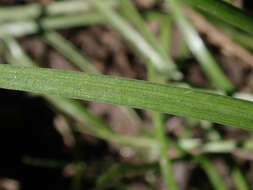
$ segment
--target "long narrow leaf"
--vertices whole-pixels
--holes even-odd
[[[34,3],[30,4],[13,6],[0,6],[0,23],[6,21],[14,21],[26,19],[34,19],[39,17],[43,15],[44,16],[63,15],[80,13],[89,11],[91,8],[90,3],[87,1],[80,0],[76,0],[74,1],[64,1],[52,2],[45,6],[42,5],[38,3]],[[115,0],[107,0],[107,2],[106,2],[109,6],[113,6],[116,2]]]
[[[178,80],[182,77],[181,73],[178,72],[175,65],[167,59],[163,59],[165,58],[153,47],[148,43],[148,41],[143,38],[143,36],[132,27],[119,15],[108,5],[104,2],[100,0],[96,1],[90,0],[89,2],[104,16],[117,31],[119,31],[122,36],[135,47],[135,48],[144,58],[148,63],[149,61],[154,65],[157,70],[164,74],[173,79]]]
[[[235,7],[230,4],[220,0],[180,0],[182,1],[204,11],[213,15],[226,22],[243,30],[249,33],[253,34],[253,25],[252,18],[250,15],[236,7]]]
[[[144,137],[135,137],[118,134],[114,132],[108,124],[96,116],[89,112],[87,108],[82,104],[77,101],[71,100],[66,99],[62,97],[56,97],[49,95],[44,95],[42,96],[53,105],[55,109],[73,118],[81,123],[77,129],[81,132],[87,133],[100,138],[111,141],[121,144],[126,145],[137,146],[145,147],[156,146],[157,142],[152,139]],[[6,35],[4,39],[3,39],[9,51],[5,52],[5,57],[9,63],[16,65],[36,66],[35,62],[30,59],[16,41],[15,39],[10,36]],[[3,48],[0,50],[4,52]]]
[[[99,128],[108,128],[108,125],[103,122],[98,118],[94,116],[82,105],[76,101],[71,100],[67,100],[63,98],[50,96],[51,95],[47,95],[43,97],[45,97],[58,109],[74,118],[82,123],[82,125],[89,126],[95,126]],[[183,139],[178,142],[181,147],[187,150],[195,149],[197,148],[204,152],[219,153],[225,153],[230,152],[238,148],[240,145],[243,149],[252,150],[251,140],[245,141],[242,146],[242,142],[237,142],[229,140],[228,141],[208,142],[205,144],[199,140],[195,139]],[[7,62],[11,62],[13,64],[20,64],[30,66],[35,66],[35,64],[25,53],[22,49],[17,43],[17,42],[13,40],[9,40],[5,39],[11,54],[16,55],[15,58],[10,55],[6,56]],[[100,137],[102,138],[107,139],[114,141],[114,138],[118,139],[124,139],[124,141],[119,141],[120,143],[125,144],[136,146],[143,146],[148,147],[156,145],[156,141],[148,138],[139,137],[135,138],[135,137],[122,136],[121,138],[116,134],[114,135],[108,135],[108,137]],[[3,47],[0,48],[1,52],[3,52]],[[80,128],[81,131],[86,130],[84,129]],[[93,127],[89,129],[94,129]]]
[[[232,178],[237,190],[250,190],[249,186],[246,179],[244,175],[239,167],[234,167],[232,170]]]
[[[98,74],[99,73],[95,67],[87,60],[71,42],[67,40],[59,34],[56,32],[46,32],[43,36],[46,42],[52,46],[62,54],[70,60],[78,67],[82,70],[88,73],[94,74]]]
[[[179,26],[186,41],[190,49],[199,62],[202,68],[213,85],[226,92],[231,92],[235,89],[234,88],[232,84],[225,75],[216,63],[215,59],[212,56],[209,52],[204,43],[188,20],[186,18],[182,12],[179,2],[176,0],[166,0],[167,3],[171,8],[172,13]]]
[[[41,13],[42,7],[38,4],[28,4],[30,5],[22,6],[18,6],[12,7],[14,6],[9,7],[5,6],[0,6],[0,23],[5,21],[16,20],[27,19],[34,18],[38,17]]]
[[[196,156],[195,159],[201,166],[205,171],[210,180],[210,181],[213,186],[215,190],[227,190],[227,188],[225,184],[217,170],[214,164],[209,160],[206,157],[202,156]]]
[[[44,38],[48,44],[49,44],[53,47],[64,56],[68,58],[74,65],[78,67],[83,71],[84,71],[89,74],[100,74],[100,73],[91,63],[88,58],[81,53],[72,43],[56,32],[47,32],[44,34]],[[117,107],[131,122],[132,127],[139,127],[144,124],[143,123],[141,119],[138,115],[133,109],[125,107]]]
[[[121,11],[126,18],[131,21],[132,24],[134,24],[135,28],[141,33],[154,49],[158,51],[165,61],[166,59],[168,63],[170,63],[175,64],[172,59],[168,56],[168,53],[162,46],[155,38],[155,37],[148,28],[146,23],[145,22],[145,21],[134,6],[132,2],[130,1],[122,0],[120,0],[118,1],[121,9]],[[166,42],[169,43],[169,41]]]
[[[238,99],[200,91],[147,82],[116,77],[112,77],[100,75],[91,75],[78,72],[62,71],[61,70],[20,67],[5,65],[0,65],[0,88],[19,90],[62,96],[70,98],[90,100],[122,105],[138,108],[148,109],[167,113],[207,120],[223,124],[232,125],[246,129],[253,129],[253,102],[246,101]]]
[[[68,29],[66,28],[85,26],[93,24],[99,24],[104,23],[104,20],[102,16],[96,13],[92,12],[93,13],[79,14],[75,15],[71,15],[52,17],[46,17],[37,22],[33,20],[27,20],[2,24],[0,28],[0,37],[3,36],[3,32],[8,32],[8,34],[19,37],[36,33],[42,31],[40,30],[45,30],[45,31],[49,30],[60,29]]]

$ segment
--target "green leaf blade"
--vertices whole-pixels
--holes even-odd
[[[232,125],[246,129],[253,129],[253,102],[246,101],[229,97],[208,93],[191,89],[180,88],[171,86],[136,80],[98,75],[90,75],[78,72],[74,72],[49,69],[28,68],[5,65],[0,65],[0,88],[28,91],[37,93],[50,94],[77,99],[83,99],[91,101],[98,101],[113,104],[123,105],[143,109],[149,109],[155,111],[207,120],[214,122],[228,125]]]
[[[250,33],[253,34],[253,25],[252,18],[250,15],[236,7],[235,7],[230,4],[220,0],[180,0],[182,1],[206,12],[213,15],[222,20],[245,31]]]
[[[154,48],[143,36],[132,27],[128,24],[128,22],[116,13],[109,5],[102,1],[89,1],[100,13],[110,24],[110,25],[122,35],[126,41],[130,43],[138,52],[145,60],[147,62],[151,62],[159,72],[175,80],[179,80],[182,78],[182,74],[177,69],[175,64],[167,58],[161,55],[159,51]]]
[[[170,5],[172,14],[180,29],[189,47],[193,54],[199,62],[201,67],[205,73],[211,83],[216,87],[228,93],[232,93],[235,89],[233,85],[224,73],[220,68],[213,56],[211,54],[206,47],[203,41],[200,37],[197,32],[182,12],[179,1],[173,0],[167,0],[168,8]]]

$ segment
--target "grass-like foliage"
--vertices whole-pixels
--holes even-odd
[[[108,103],[128,106],[137,108],[148,109],[156,111],[207,120],[223,124],[232,125],[246,129],[252,129],[253,115],[253,104],[252,102],[219,95],[195,90],[148,82],[100,75],[91,75],[78,72],[63,71],[50,69],[42,69],[25,67],[21,67],[5,65],[0,65],[1,78],[0,79],[0,87],[8,89],[21,90],[38,93],[47,93],[60,96],[77,99],[83,99],[93,101],[99,101]]]
[[[68,1],[54,1],[46,5],[42,5],[38,3],[13,6],[0,6],[0,54],[7,64],[0,64],[0,88],[5,89],[23,91],[37,94],[49,102],[55,113],[62,116],[68,125],[70,131],[74,134],[78,131],[107,141],[137,148],[146,148],[150,155],[154,150],[159,154],[152,164],[146,164],[134,166],[123,163],[117,163],[102,174],[95,182],[96,190],[105,186],[119,188],[123,184],[111,184],[111,180],[115,175],[119,179],[130,171],[146,173],[154,169],[159,169],[165,183],[166,189],[179,190],[180,186],[175,176],[173,167],[175,160],[169,156],[168,152],[172,149],[177,152],[179,160],[190,159],[201,167],[215,190],[224,190],[229,189],[212,161],[205,153],[229,153],[242,149],[247,151],[253,149],[252,139],[242,142],[235,139],[226,140],[214,126],[218,124],[226,125],[248,130],[253,130],[253,101],[234,98],[240,93],[212,53],[199,33],[187,16],[190,11],[184,11],[185,8],[196,12],[219,29],[228,34],[234,40],[246,49],[252,51],[253,20],[249,14],[233,5],[232,1],[214,0],[172,0],[154,1],[157,7],[152,10],[139,10],[131,0],[84,0]],[[130,51],[144,63],[147,73],[147,81],[103,75],[92,63],[90,58],[69,40],[55,30],[89,27],[96,25],[105,25],[118,34],[127,45]],[[32,34],[38,34],[44,42],[71,62],[79,71],[68,71],[45,68],[39,68],[37,63],[31,59],[15,38],[28,36]],[[79,100],[84,100],[119,105],[117,109],[129,119],[134,127],[143,129],[139,136],[130,136],[115,132],[107,121],[95,115]],[[185,64],[178,64],[177,60],[187,61],[195,57],[207,80],[206,88],[200,89],[193,89],[185,74]],[[168,135],[165,127],[168,120],[167,114],[185,117],[185,128],[180,137],[175,140]],[[231,178],[236,188],[246,190],[250,189],[240,166],[231,157]],[[80,160],[75,165],[73,179],[74,189],[81,189],[82,179],[87,166]],[[173,25],[177,26],[183,38],[179,45],[177,59],[171,56],[173,29]],[[152,118],[153,135],[144,129],[147,124],[134,108],[152,111],[149,117]],[[26,162],[41,165],[65,167],[67,162],[62,165],[55,161],[36,160],[28,158]],[[207,136],[204,140],[194,137],[193,127],[198,123]],[[148,26],[147,21],[159,21],[159,32],[154,34]],[[78,145],[79,141],[73,136]],[[181,84],[188,87],[179,87]]]

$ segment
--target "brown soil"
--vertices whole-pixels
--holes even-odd
[[[135,149],[125,149],[118,145],[95,138],[88,135],[76,134],[78,141],[78,152],[64,143],[63,135],[56,130],[55,121],[58,117],[44,99],[23,93],[5,90],[0,90],[0,119],[1,123],[0,134],[0,189],[8,189],[5,183],[12,183],[8,179],[14,180],[16,189],[58,189],[65,190],[73,188],[72,173],[73,169],[71,164],[77,161],[85,162],[87,166],[83,178],[83,184],[86,189],[94,188],[95,181],[107,168],[111,164],[120,163],[145,164]],[[95,66],[104,74],[146,80],[146,70],[143,62],[131,49],[121,37],[108,26],[94,26],[60,31],[66,38],[70,40],[80,49],[83,54],[87,55]],[[226,73],[239,90],[251,93],[253,89],[252,68],[236,56],[225,54],[220,46],[213,44],[207,36],[203,34],[204,39]],[[71,70],[79,70],[66,59],[52,48],[45,44],[39,34],[18,39],[26,52],[43,67]],[[199,166],[186,158],[186,159],[175,164],[175,175],[182,189],[198,189],[207,190],[212,189],[204,172]],[[229,168],[235,161],[239,163],[248,179],[253,179],[253,153],[236,151],[232,154],[224,154],[210,155],[231,190],[235,189],[230,177]],[[135,135],[144,129],[132,127],[132,122],[124,116],[117,106],[98,103],[85,102],[92,112],[108,121],[117,132],[131,135]],[[171,53],[180,66],[185,75],[185,81],[196,87],[207,87],[207,81],[196,60],[190,55],[183,58],[178,56],[176,51]],[[153,189],[164,189],[156,164],[152,169],[150,174],[146,174],[145,179],[143,174],[134,173],[124,176],[122,181],[135,189],[145,189],[146,177],[153,178]],[[181,135],[186,122],[184,118],[169,115],[166,127],[168,134],[175,139]],[[216,129],[227,139],[235,139],[242,141],[250,137],[248,132],[235,128],[215,125]],[[25,156],[44,159],[69,162],[67,167],[53,168],[29,164],[23,161]],[[155,8],[152,0],[135,0],[136,5],[142,10]],[[145,122],[147,131],[151,131],[151,115],[149,111],[143,111],[137,110]],[[21,1],[17,0],[0,0],[1,5],[11,5],[38,2],[34,0]],[[205,138],[205,134],[200,127],[196,126],[194,133],[195,137]],[[181,37],[176,28],[172,44],[179,44]],[[52,0],[39,0],[40,3],[47,4]],[[5,62],[0,56],[0,64]],[[117,175],[113,180],[117,183]],[[139,151],[145,153],[145,149]]]

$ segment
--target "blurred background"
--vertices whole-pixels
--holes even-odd
[[[100,189],[129,189],[134,190],[159,189],[168,189],[159,166],[159,149],[155,146],[129,145],[123,142],[97,136],[94,132],[89,132],[89,127],[109,126],[116,134],[154,138],[154,113],[146,110],[132,110],[118,106],[92,102],[77,101],[89,111],[85,123],[78,116],[69,114],[57,107],[54,101],[37,95],[0,89],[0,190],[59,189],[63,190]],[[37,63],[40,67],[79,71],[86,70],[95,73],[145,80],[150,80],[152,72],[142,54],[120,29],[109,18],[104,19],[99,9],[94,9],[86,5],[88,1],[72,0],[59,1],[49,0],[0,0],[0,48],[0,64],[28,62]],[[168,146],[167,154],[173,166],[173,174],[180,190],[241,189],[253,189],[253,137],[250,131],[177,116],[161,114],[166,137],[185,149],[186,153],[181,153],[176,146]],[[166,8],[162,0],[129,0],[134,9],[129,11],[117,5],[117,1],[103,1],[111,3],[109,8],[129,26],[144,36],[142,22],[157,42],[173,60],[183,77],[179,80],[173,79],[168,83],[173,85],[210,90],[227,91],[209,83],[208,71],[201,66],[196,55],[192,53],[189,42],[185,41],[185,35],[177,20],[173,18],[173,7]],[[215,63],[233,85],[227,92],[237,97],[250,98],[253,90],[253,36],[200,10],[184,5],[180,10],[204,43]],[[226,2],[247,12],[251,16],[253,6],[251,0],[227,0]],[[139,27],[130,19],[135,10],[141,19]],[[157,72],[155,82],[167,83],[168,79]],[[4,29],[10,36],[9,40],[2,39],[1,33]],[[25,54],[19,57],[14,57],[16,52]],[[80,130],[82,124],[88,128]]]

